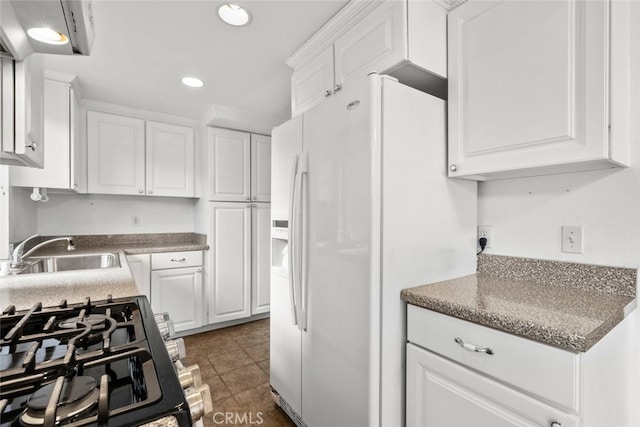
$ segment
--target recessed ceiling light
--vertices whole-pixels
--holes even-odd
[[[221,19],[225,22],[233,26],[243,26],[249,24],[251,20],[251,16],[249,12],[238,5],[229,3],[221,5],[218,9],[218,14]]]
[[[199,88],[204,86],[204,82],[202,80],[192,77],[185,77],[181,80],[184,85],[191,87]]]
[[[49,28],[41,27],[34,27],[36,28],[31,28],[26,32],[30,37],[36,40],[49,44],[58,45],[62,45],[68,43],[68,39],[66,35],[57,31],[53,30]]]

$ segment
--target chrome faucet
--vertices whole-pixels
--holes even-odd
[[[67,251],[71,251],[75,250],[75,246],[72,237],[62,237],[50,239],[42,242],[36,245],[29,250],[25,253],[23,253],[25,244],[29,241],[40,236],[40,234],[34,234],[23,241],[15,247],[12,253],[12,261],[10,267],[13,268],[18,268],[24,263],[23,258],[27,257],[33,253],[37,250],[44,246],[57,241],[67,240]]]

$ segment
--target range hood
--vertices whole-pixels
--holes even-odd
[[[33,52],[50,54],[73,55],[89,55],[94,41],[94,26],[91,0],[0,0],[0,55],[21,61]],[[52,45],[27,37],[27,31],[31,28],[41,28],[44,27],[49,28],[63,34],[69,39],[68,43],[61,45]]]

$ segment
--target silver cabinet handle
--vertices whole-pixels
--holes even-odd
[[[150,190],[149,189],[148,194],[153,194],[153,192],[154,191]]]
[[[562,423],[557,421],[553,421],[552,423],[551,421],[550,427],[562,427]]]
[[[326,89],[328,90],[325,90],[324,95],[326,97],[332,96],[330,95],[332,94],[330,90]]]
[[[197,269],[196,271],[197,273],[201,273],[203,271],[201,269]]]
[[[27,148],[29,148],[33,151],[36,151],[37,147],[37,144],[34,142],[33,142],[29,145],[24,146]]]
[[[246,199],[247,200],[251,200],[251,197],[247,196]]]
[[[457,165],[453,164],[451,165],[450,165],[449,169],[451,169],[449,170],[453,172],[457,171]]]
[[[465,349],[470,351],[477,352],[485,353],[489,355],[493,355],[494,351],[490,348],[487,347],[479,348],[472,344],[466,343],[460,338],[457,337],[453,339],[456,343]]]
[[[257,196],[253,196],[252,199],[253,200],[257,200]]]
[[[341,84],[336,84],[334,88],[334,93],[336,93],[340,91],[341,91],[342,87]]]
[[[251,202],[250,204],[249,202],[246,206],[247,208],[251,208],[252,206]]]
[[[139,189],[138,192],[139,194],[143,194],[145,192],[141,189]]]
[[[186,261],[186,258],[182,257],[184,258],[174,259],[169,260],[172,262],[182,262]]]

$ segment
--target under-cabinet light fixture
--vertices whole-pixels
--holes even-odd
[[[42,27],[35,27],[27,30],[27,34],[32,38],[38,41],[49,44],[56,45],[63,45],[69,42],[69,40],[66,35],[60,32],[54,30],[50,28]]]

